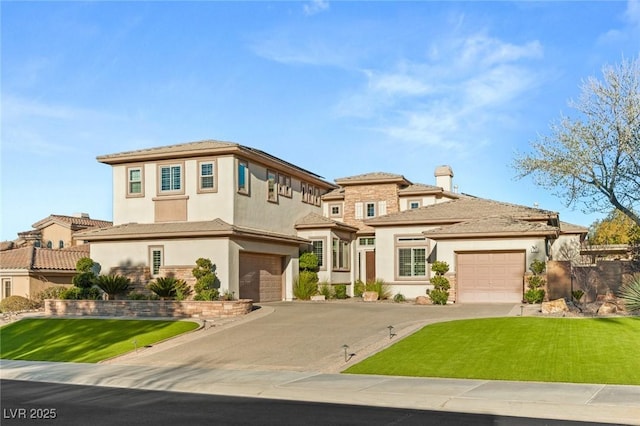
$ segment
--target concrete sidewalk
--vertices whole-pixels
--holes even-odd
[[[0,360],[0,378],[5,379],[172,391],[222,395],[404,408],[539,418],[560,419],[594,422],[640,425],[640,387],[611,385],[492,381],[480,380],[437,379],[360,375],[330,374],[293,371],[259,371],[178,367],[159,367],[104,364],[56,363]]]

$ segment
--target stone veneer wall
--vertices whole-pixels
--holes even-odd
[[[162,300],[115,300],[111,301],[97,300],[70,300],[48,299],[44,301],[45,314],[52,316],[97,316],[120,317],[161,317],[202,318],[227,318],[245,315],[253,310],[253,300],[245,299],[230,301],[184,301]]]
[[[377,183],[379,184],[361,185],[353,185],[345,186],[345,192],[343,221],[348,224],[357,227],[362,230],[373,231],[373,228],[365,225],[363,220],[355,219],[355,204],[358,202],[376,202],[376,215],[378,210],[377,201],[386,201],[387,205],[387,214],[393,213],[399,211],[398,194],[398,183]]]

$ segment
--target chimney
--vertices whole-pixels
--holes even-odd
[[[450,166],[446,165],[443,165],[436,168],[434,174],[436,178],[436,185],[442,188],[446,191],[452,191],[452,179],[454,175],[452,170]]]

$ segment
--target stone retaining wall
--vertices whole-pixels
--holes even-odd
[[[70,300],[48,299],[44,301],[45,314],[53,316],[91,316],[130,317],[162,317],[225,318],[241,316],[251,312],[253,305],[253,301],[248,299],[229,301],[184,301],[162,300],[114,300],[110,301],[100,300]]]

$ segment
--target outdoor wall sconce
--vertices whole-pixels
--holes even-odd
[[[394,327],[391,325],[390,324],[387,328],[389,329],[389,339],[391,339],[397,334],[393,333],[393,331]]]
[[[530,251],[531,249],[531,253],[538,253],[539,249],[538,249],[537,245],[532,245]]]
[[[349,346],[345,344],[341,347],[344,349],[344,353],[345,363],[348,361],[348,352]]]

